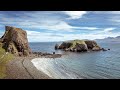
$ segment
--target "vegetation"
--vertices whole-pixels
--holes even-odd
[[[1,46],[0,48],[0,79],[4,78],[6,76],[5,72],[6,74],[6,63],[11,60],[13,59],[13,55],[9,53],[7,55],[5,51]]]
[[[76,47],[74,46],[78,43],[79,44],[84,44],[85,46],[85,44],[84,40],[74,40],[70,41],[71,44],[70,48]]]

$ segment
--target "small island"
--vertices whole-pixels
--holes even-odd
[[[96,41],[92,40],[71,40],[69,41],[64,42],[60,45],[56,44],[55,46],[55,50],[60,49],[66,51],[77,52],[81,52],[94,51],[102,51],[100,50],[106,51],[106,49],[102,48],[98,45]]]

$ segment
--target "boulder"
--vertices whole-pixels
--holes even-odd
[[[106,49],[102,48],[103,51],[108,51]]]
[[[92,51],[100,51],[102,49],[98,46],[96,46],[92,48]]]
[[[13,53],[11,54],[19,55],[20,51],[23,55],[27,55],[27,57],[30,53],[31,55],[31,50],[28,43],[27,35],[26,31],[25,31],[20,28],[13,27],[9,26],[5,26],[5,33],[1,38],[1,40],[3,44],[3,48],[7,51]]]

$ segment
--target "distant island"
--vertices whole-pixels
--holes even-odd
[[[110,42],[120,42],[120,36],[116,36],[118,37],[109,37],[102,39],[96,39],[95,41],[103,42],[107,42],[105,41]]]

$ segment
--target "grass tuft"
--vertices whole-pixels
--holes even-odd
[[[0,47],[0,79],[4,78],[5,76],[6,78],[6,73],[5,75],[6,71],[6,65],[9,61],[13,59],[13,55],[9,53],[7,54],[5,54],[5,50],[4,49]],[[3,56],[4,54],[4,58]],[[2,57],[3,57],[3,58],[2,59]]]

